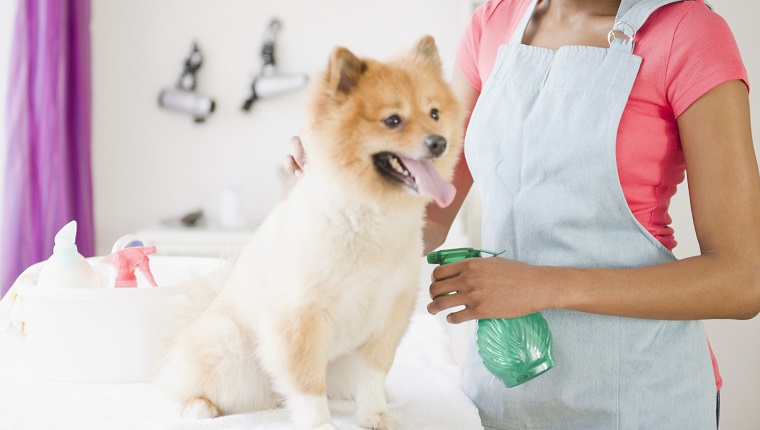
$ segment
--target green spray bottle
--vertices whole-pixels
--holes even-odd
[[[540,312],[515,318],[483,319],[478,321],[477,338],[478,352],[486,368],[503,382],[509,388],[522,384],[550,370],[555,364],[551,351],[552,343],[552,335],[547,323]],[[457,248],[435,251],[426,255],[428,263],[442,265],[462,260],[466,258],[479,258],[483,252],[494,256],[501,254],[470,248]]]

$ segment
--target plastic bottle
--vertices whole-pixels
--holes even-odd
[[[552,335],[547,323],[539,312],[515,318],[483,319],[478,321],[477,338],[478,352],[486,368],[503,382],[509,388],[522,384],[550,370],[555,364],[551,351],[552,343]],[[468,258],[480,257],[482,252],[498,256],[496,253],[469,248],[458,248],[432,252],[427,255],[427,263],[443,265]]]
[[[101,286],[101,277],[82,255],[78,253],[75,241],[77,226],[76,221],[72,221],[67,224],[55,235],[53,253],[49,259],[45,262],[40,272],[37,282],[37,287],[54,288],[97,288]]]
[[[123,250],[112,253],[101,260],[102,263],[114,266],[116,271],[112,286],[110,280],[108,285],[117,288],[136,288],[138,285],[135,269],[139,269],[141,273],[152,287],[158,287],[150,269],[149,260],[149,255],[156,252],[156,246],[139,246],[124,248]]]
[[[223,190],[220,197],[220,225],[224,228],[240,228],[245,227],[245,223],[242,209],[239,189],[236,184],[231,184],[226,187]]]

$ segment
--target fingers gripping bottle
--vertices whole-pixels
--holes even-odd
[[[553,367],[555,363],[551,353],[552,335],[547,323],[539,312],[515,318],[483,319],[478,321],[477,340],[478,352],[486,368],[503,382],[509,388],[522,384],[544,373]],[[482,253],[499,255],[496,253],[469,248],[457,248],[432,252],[427,255],[427,263],[443,265],[468,258],[480,257]]]

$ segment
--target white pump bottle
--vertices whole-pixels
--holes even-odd
[[[77,250],[75,239],[77,227],[76,221],[71,221],[62,228],[55,236],[55,244],[52,255],[44,264],[38,278],[37,286],[48,288],[100,288],[100,276]]]

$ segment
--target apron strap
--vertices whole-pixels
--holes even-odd
[[[615,23],[608,36],[611,49],[619,50],[633,54],[636,33],[646,21],[653,12],[661,7],[674,2],[683,0],[622,0],[615,21]]]
[[[522,43],[522,41],[527,25],[530,20],[532,16],[538,0],[532,0],[528,6],[525,12],[521,18],[511,36],[509,43],[518,45]]]

